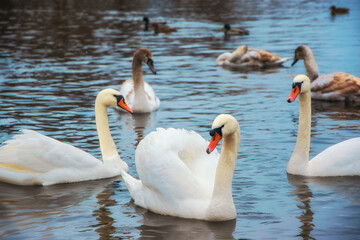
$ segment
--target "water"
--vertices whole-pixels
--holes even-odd
[[[85,150],[100,158],[93,111],[95,96],[99,90],[110,87],[117,89],[122,82],[131,77],[131,58],[137,47],[147,47],[154,53],[154,64],[159,74],[154,75],[145,67],[144,79],[151,84],[161,100],[159,112],[141,115],[121,115],[110,108],[109,117],[111,131],[122,158],[129,164],[131,174],[136,176],[134,161],[134,151],[138,143],[144,136],[158,127],[174,127],[195,130],[208,140],[211,123],[218,113],[229,113],[236,117],[241,125],[241,143],[233,181],[233,192],[237,213],[236,220],[223,223],[212,223],[161,216],[134,206],[121,177],[97,181],[41,187],[23,187],[0,183],[0,237],[4,239],[62,239],[66,238],[87,239],[136,238],[191,239],[360,239],[360,178],[300,178],[286,175],[286,166],[296,142],[298,113],[298,100],[288,105],[286,99],[290,92],[293,75],[305,73],[302,61],[290,68],[291,61],[281,68],[258,71],[242,71],[217,67],[214,60],[220,53],[232,50],[243,43],[252,48],[266,49],[282,57],[293,57],[294,49],[301,44],[307,44],[312,48],[321,73],[341,71],[360,76],[360,5],[358,1],[309,1],[295,2],[273,1],[150,1],[10,1],[0,2],[0,112],[0,142],[8,140],[21,129],[32,129]],[[311,157],[332,144],[360,135],[359,126],[360,110],[359,106],[313,101],[311,151]],[[152,19],[163,19],[180,30],[170,35],[155,35],[151,32],[143,32],[140,21],[145,14]],[[250,35],[237,37],[225,42],[220,29],[225,22],[250,29]],[[350,8],[350,15],[331,17],[328,8],[333,4]]]

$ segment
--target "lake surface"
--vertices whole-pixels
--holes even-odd
[[[112,109],[108,110],[111,131],[121,156],[130,166],[130,173],[136,176],[134,152],[139,141],[147,134],[159,127],[190,128],[209,140],[209,132],[213,119],[220,113],[232,114],[239,121],[241,128],[241,142],[233,182],[233,196],[237,211],[237,220],[220,223],[215,223],[162,216],[147,211],[134,205],[121,177],[96,181],[40,187],[24,187],[0,183],[0,239],[149,239],[360,239],[360,177],[330,178],[306,178],[287,175],[286,167],[296,142],[298,115],[298,100],[290,104],[285,101],[291,90],[292,76],[306,73],[302,61],[290,68],[291,60],[282,68],[253,71],[226,69],[216,66],[215,60],[220,53],[233,50],[243,43],[250,47],[268,50],[282,57],[293,57],[295,48],[305,43],[312,48],[321,73],[340,71],[360,76],[360,1],[223,1],[219,0],[201,1],[140,1],[136,0],[120,1],[43,1],[1,0],[0,8],[0,142],[8,140],[22,129],[32,129],[85,150],[101,159],[95,123],[93,106],[97,92],[108,87],[118,89],[123,81],[131,77],[131,59],[137,48],[148,47],[153,53],[157,75],[152,75],[148,67],[144,67],[144,79],[150,83],[161,100],[160,110],[154,113],[138,115],[120,114]],[[312,101],[312,120],[311,157],[333,144],[359,135],[360,106]],[[179,27],[179,31],[168,35],[143,31],[141,20],[145,14],[151,19],[166,20],[172,26]],[[221,29],[224,23],[245,27],[250,31],[250,35],[233,37],[225,42]],[[328,9],[332,4],[350,8],[350,14],[332,17]]]

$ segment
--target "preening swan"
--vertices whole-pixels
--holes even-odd
[[[281,66],[286,61],[290,60],[290,58],[281,58],[276,55],[264,50],[252,49],[248,49],[248,45],[243,45],[239,47],[232,53],[226,52],[219,55],[216,61],[217,65],[225,66],[244,67],[248,67],[261,68]]]
[[[21,185],[48,185],[60,183],[67,183],[113,177],[120,174],[120,170],[128,171],[128,165],[120,158],[114,142],[112,138],[108,124],[107,109],[108,106],[120,107],[127,111],[132,113],[132,111],[125,102],[123,97],[118,91],[111,89],[106,89],[99,92],[96,99],[95,106],[95,110],[96,124],[103,161],[98,160],[88,153],[78,148],[43,135],[35,131],[29,130],[23,130],[22,134],[15,135],[13,139],[6,141],[0,149],[0,181]]]
[[[353,75],[347,73],[337,72],[332,73],[323,75],[319,77],[319,73],[317,65],[311,49],[305,45],[300,45],[295,51],[294,63],[293,61],[292,66],[300,59],[304,59],[304,64],[306,71],[306,75],[310,78],[311,82],[311,96],[313,99],[333,101],[360,102],[360,78]]]
[[[167,130],[160,128],[146,136],[139,144],[136,150],[135,157],[136,167],[140,180],[135,179],[123,170],[122,175],[131,196],[134,200],[135,204],[159,214],[213,221],[222,221],[236,218],[236,211],[232,196],[232,179],[238,152],[240,140],[240,128],[236,119],[229,115],[222,114],[215,117],[210,134],[212,138],[210,144],[198,134],[192,131],[171,128]],[[215,148],[218,143],[223,138],[222,150],[220,156]]]
[[[304,75],[299,75],[294,78],[293,82],[292,91],[287,100],[289,103],[295,100],[298,95],[299,97],[299,121],[298,134],[295,148],[289,161],[287,168],[287,172],[291,174],[309,176],[347,176],[360,175],[360,137],[347,140],[334,145],[326,149],[309,161],[310,136],[311,128],[311,100],[310,79]]]
[[[150,112],[158,110],[160,104],[160,100],[156,95],[152,87],[143,79],[142,64],[143,62],[147,64],[152,72],[152,73],[156,74],[156,72],[153,63],[153,56],[149,49],[145,48],[139,48],[135,53],[133,57],[132,64],[132,71],[133,79],[128,79],[121,85],[119,90],[120,94],[124,96],[127,103],[134,113],[141,113]]]

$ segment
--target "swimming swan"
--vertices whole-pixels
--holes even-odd
[[[311,128],[311,102],[310,79],[304,75],[299,75],[294,78],[291,95],[287,98],[288,103],[293,102],[299,95],[299,121],[298,134],[295,148],[289,161],[287,168],[287,172],[294,175],[315,176],[347,176],[360,175],[360,137],[347,140],[334,145],[326,149],[309,161],[310,136]]]
[[[332,73],[323,75],[319,77],[319,73],[317,65],[311,49],[305,45],[300,45],[295,51],[295,56],[293,61],[292,66],[300,59],[304,59],[304,64],[306,71],[306,75],[310,78],[311,82],[311,96],[313,99],[333,101],[356,102],[360,102],[360,78],[353,75],[347,73],[337,72]]]
[[[213,221],[223,221],[236,218],[236,211],[232,196],[232,179],[238,152],[240,140],[240,128],[236,119],[229,115],[222,114],[215,117],[210,134],[212,138],[210,144],[197,133],[183,129],[166,129],[159,128],[145,137],[136,148],[135,159],[136,167],[140,180],[134,178],[122,170],[122,175],[131,196],[136,204],[158,214]],[[215,148],[217,144],[223,138],[222,150],[220,156]]]
[[[239,47],[232,53],[226,52],[219,55],[216,61],[217,65],[239,67],[252,68],[280,67],[286,61],[290,60],[290,58],[281,58],[274,54],[264,50],[254,49],[248,49],[248,45],[243,45]]]
[[[96,124],[103,161],[98,160],[88,153],[80,149],[41,134],[32,130],[23,130],[22,134],[15,135],[13,139],[6,141],[0,149],[0,181],[20,185],[48,185],[62,183],[67,183],[113,177],[120,174],[120,170],[128,171],[128,165],[120,158],[114,142],[112,138],[108,124],[107,109],[108,106],[120,107],[132,113],[131,109],[125,103],[124,98],[118,91],[111,89],[106,89],[99,92],[96,99],[95,106],[95,112]]]
[[[120,94],[124,96],[127,103],[134,113],[143,113],[150,112],[158,110],[160,104],[160,100],[156,95],[153,89],[143,78],[142,63],[146,63],[149,67],[153,74],[157,74],[153,64],[153,56],[150,50],[146,48],[139,48],[135,53],[133,57],[132,64],[132,73],[133,79],[129,79],[124,82],[121,86],[119,90]]]

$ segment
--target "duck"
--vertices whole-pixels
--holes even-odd
[[[352,138],[336,144],[329,147],[317,155],[309,161],[310,138],[311,130],[311,80],[305,75],[297,75],[293,80],[291,93],[287,99],[287,102],[292,103],[298,96],[299,100],[299,119],[297,140],[295,148],[288,163],[287,169],[287,173],[295,175],[310,176],[316,177],[355,176],[360,176],[360,137]]]
[[[159,109],[160,105],[160,99],[156,96],[155,92],[151,86],[143,78],[142,63],[146,63],[153,74],[157,73],[154,66],[153,55],[149,49],[145,48],[139,48],[134,54],[132,62],[132,75],[133,79],[129,79],[123,82],[119,89],[120,94],[124,96],[127,103],[134,113],[147,113],[155,111]],[[123,110],[119,107],[118,110]]]
[[[119,155],[109,129],[107,111],[108,106],[120,107],[131,113],[133,112],[126,103],[123,96],[117,91],[113,89],[104,89],[98,93],[95,103],[95,114],[96,124],[102,158],[102,161],[97,159],[90,154],[69,144],[64,143],[33,130],[24,129],[21,134],[15,135],[12,139],[5,141],[0,149],[0,181],[17,185],[49,185],[63,183],[69,183],[107,178],[113,177],[119,175],[121,170],[128,171],[128,166],[126,162],[121,159]]]
[[[330,11],[332,15],[341,14],[345,14],[349,13],[349,9],[347,8],[339,8],[334,5],[333,4],[330,8]]]
[[[249,31],[244,28],[240,27],[234,27],[234,28],[229,24],[225,24],[223,28],[221,29],[225,31],[224,32],[225,38],[226,36],[243,35],[249,35]]]
[[[169,25],[163,24],[155,23],[153,24],[154,32],[155,34],[162,33],[167,33],[176,32],[177,30],[177,28],[168,26]]]
[[[294,62],[293,60],[292,66],[294,66],[299,59],[303,59],[306,71],[306,75],[310,78],[311,82],[311,97],[316,100],[335,101],[342,101],[346,103],[356,102],[355,103],[360,102],[360,78],[350,74],[341,72],[336,72],[323,75],[319,77],[318,67],[311,49],[306,45],[302,45],[297,47],[295,51]]]
[[[171,128],[167,129],[159,128],[145,137],[139,144],[135,152],[135,163],[139,179],[136,179],[123,170],[121,175],[135,204],[158,214],[193,219],[198,219],[210,221],[224,221],[236,218],[236,211],[232,196],[232,180],[240,142],[240,127],[237,121],[233,116],[226,114],[220,114],[213,120],[210,143],[203,138],[196,132],[183,129],[177,129]],[[217,153],[216,146],[222,138],[223,140],[221,154]]]
[[[242,67],[249,68],[258,68],[277,67],[282,66],[282,64],[291,58],[281,58],[274,54],[264,50],[252,49],[248,49],[248,45],[243,45],[239,47],[232,53],[226,52],[219,55],[216,61],[217,65],[224,66]]]
[[[144,26],[144,30],[147,31],[148,31],[150,26],[150,28],[154,28],[154,24],[156,24],[165,25],[166,23],[166,21],[156,21],[150,22],[150,20],[148,16],[144,16],[143,18]]]

